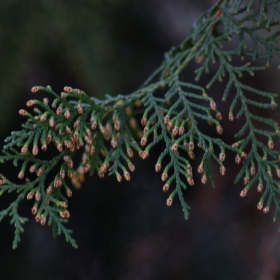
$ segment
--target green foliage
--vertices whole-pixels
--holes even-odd
[[[161,179],[164,183],[163,192],[171,191],[166,203],[169,207],[177,195],[187,220],[190,209],[183,196],[183,190],[194,184],[191,161],[195,156],[195,146],[199,147],[203,153],[197,172],[202,174],[201,181],[204,185],[209,179],[214,187],[211,167],[213,160],[219,164],[221,176],[226,174],[226,168],[223,163],[228,151],[236,152],[236,164],[243,163],[235,180],[237,183],[242,177],[245,187],[240,194],[243,198],[256,182],[262,195],[257,207],[267,213],[274,204],[274,221],[280,216],[279,181],[273,177],[274,170],[280,178],[279,160],[280,152],[274,149],[274,142],[279,136],[279,127],[275,121],[264,117],[261,111],[257,111],[253,108],[274,109],[276,94],[250,87],[242,77],[249,73],[252,77],[256,71],[263,71],[270,65],[273,57],[280,57],[280,51],[276,39],[280,33],[277,18],[280,7],[277,1],[263,0],[259,2],[252,0],[247,4],[240,0],[233,1],[218,1],[214,6],[199,17],[185,41],[165,54],[165,58],[161,66],[150,76],[140,88],[131,94],[114,96],[106,95],[104,99],[91,98],[83,91],[66,86],[59,96],[49,87],[33,87],[32,92],[43,91],[54,97],[51,103],[48,99],[27,101],[27,107],[33,107],[34,115],[25,110],[20,110],[20,114],[28,118],[22,126],[22,130],[14,132],[7,138],[0,161],[12,161],[15,166],[20,166],[19,179],[23,179],[28,173],[36,173],[36,177],[21,184],[15,184],[1,174],[0,194],[7,192],[17,192],[17,197],[8,207],[0,212],[0,221],[7,216],[11,216],[11,224],[15,224],[15,236],[13,248],[17,247],[26,218],[21,217],[18,212],[18,204],[25,198],[31,200],[35,198],[32,211],[38,223],[52,225],[54,234],[64,234],[67,240],[75,247],[77,246],[65,224],[70,216],[67,206],[72,193],[70,185],[79,189],[86,173],[96,173],[102,178],[107,174],[116,176],[117,181],[130,180],[130,173],[136,169],[131,161],[135,150],[143,160],[148,157],[151,149],[160,143],[166,144],[155,165],[156,172],[162,172]],[[223,101],[230,100],[229,121],[242,117],[245,123],[235,136],[235,143],[225,143],[219,135],[224,131],[221,125],[222,113],[218,110],[215,100],[206,92],[210,87],[224,80],[226,81],[222,97]],[[196,62],[195,78],[184,81],[182,72]],[[214,124],[218,135],[213,136],[204,132],[200,124],[204,122]],[[58,151],[55,157],[49,160],[43,159],[44,151],[54,144]],[[198,82],[206,73],[214,73],[205,86]],[[142,114],[141,123],[144,128],[142,133],[137,123],[136,114]],[[237,56],[243,61],[241,65],[232,62]],[[264,102],[258,101],[257,96],[264,98]],[[259,61],[264,61],[266,65],[261,67]],[[81,160],[73,160],[77,156],[81,156]],[[267,140],[267,146],[263,142],[264,136]],[[215,154],[214,149],[220,152]],[[50,181],[47,187],[46,180]],[[215,70],[212,65],[216,63]]]

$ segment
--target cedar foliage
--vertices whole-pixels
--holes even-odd
[[[276,108],[275,93],[268,92],[249,86],[243,76],[249,73],[252,77],[256,71],[264,71],[270,65],[273,58],[280,59],[280,49],[277,44],[277,38],[280,33],[277,16],[280,10],[279,1],[265,0],[220,0],[197,19],[188,36],[182,43],[165,54],[165,59],[156,71],[136,90],[130,94],[113,96],[107,94],[103,99],[89,97],[84,91],[66,86],[61,94],[55,93],[50,87],[34,86],[31,92],[45,91],[51,100],[46,97],[42,101],[36,99],[28,101],[26,105],[34,111],[22,109],[18,113],[27,119],[20,131],[14,131],[6,139],[0,162],[12,161],[15,167],[19,167],[18,179],[24,180],[22,184],[15,184],[2,174],[0,180],[0,194],[16,192],[16,199],[5,209],[0,211],[0,221],[7,216],[15,227],[13,248],[17,247],[24,224],[28,219],[18,214],[18,204],[25,199],[34,201],[31,211],[38,223],[51,225],[54,235],[63,233],[66,239],[73,247],[77,247],[71,231],[65,225],[69,219],[68,200],[72,195],[72,188],[80,188],[86,173],[92,174],[97,173],[102,179],[106,174],[115,176],[117,181],[130,180],[130,173],[136,171],[132,161],[135,152],[144,160],[149,157],[150,149],[163,142],[165,146],[155,164],[155,171],[160,172],[163,183],[163,191],[169,193],[166,203],[170,207],[177,196],[187,220],[190,209],[184,198],[184,189],[195,184],[191,162],[195,156],[195,147],[199,147],[203,152],[202,160],[197,169],[204,185],[208,180],[215,186],[211,168],[213,161],[219,164],[221,176],[226,174],[224,163],[227,152],[232,151],[236,153],[235,162],[241,166],[235,182],[242,180],[245,186],[239,196],[244,197],[253,185],[257,185],[257,190],[261,193],[257,208],[267,214],[272,207],[275,221],[280,215],[279,183],[280,173],[279,162],[280,152],[274,149],[274,141],[279,138],[279,127],[275,121],[264,117],[261,110],[255,111],[254,107],[268,110]],[[214,99],[207,91],[215,84],[226,80],[221,96],[223,101],[230,100],[229,121],[233,121],[243,116],[244,122],[238,133],[233,136],[237,139],[234,143],[225,143],[220,136],[224,131],[221,125],[222,115]],[[182,73],[194,60],[196,64],[195,79],[182,79]],[[213,136],[203,132],[199,125],[202,121],[215,126],[217,134]],[[47,161],[43,156],[50,146],[55,146],[58,154]],[[210,77],[207,84],[203,86],[199,81],[202,76]],[[243,64],[237,65],[232,62],[232,58],[240,57]],[[212,64],[216,64],[216,72],[210,76]],[[256,101],[258,95],[265,98],[265,102]],[[141,129],[136,119],[141,114]],[[82,155],[78,161],[74,159],[81,151]],[[267,143],[262,142],[265,136]],[[46,186],[46,180],[51,182]]]

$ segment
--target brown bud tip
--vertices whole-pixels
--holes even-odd
[[[222,162],[224,162],[226,156],[225,153],[220,153],[219,156],[219,160]]]
[[[70,218],[70,212],[69,211],[65,211],[65,218],[68,218],[66,219]]]
[[[260,192],[264,191],[263,190],[263,185],[261,184],[260,183],[257,187],[257,191]]]
[[[117,141],[113,138],[111,141],[111,146],[114,148],[118,147],[117,146]]]
[[[245,158],[246,159],[247,158],[247,154],[244,152],[241,153],[241,158]]]
[[[256,170],[254,167],[251,167],[250,170],[250,174],[253,178],[254,174],[255,176]]]
[[[36,206],[34,206],[31,210],[32,214],[35,215],[36,214],[38,210]]]
[[[271,101],[270,105],[271,104],[272,105],[272,109],[275,109],[277,107],[277,103],[275,101]]]
[[[191,151],[190,152],[189,150],[188,155],[190,159],[194,159],[195,158],[195,154]]]
[[[41,147],[42,150],[45,151],[47,150],[47,144],[43,144]]]
[[[179,127],[175,126],[177,127],[174,127],[172,131],[172,135],[175,136],[177,135],[179,131]]]
[[[35,93],[39,91],[39,87],[37,86],[35,86],[31,88],[31,92]]]
[[[36,173],[36,174],[38,177],[42,175],[43,173],[43,172],[42,168],[39,168]]]
[[[58,115],[61,115],[63,110],[62,109],[61,107],[58,107],[56,111],[57,116]]]
[[[220,173],[223,177],[225,175],[226,171],[226,170],[225,166],[221,166],[220,169]]]
[[[146,151],[139,151],[139,157],[143,159],[143,160],[147,158],[149,155],[149,151],[144,150]]]
[[[91,119],[91,129],[94,130],[95,130],[97,126],[97,122],[93,119],[92,121]]]
[[[169,189],[169,185],[167,184],[166,183],[163,187],[163,192],[167,192]]]
[[[203,175],[201,179],[201,183],[204,184],[208,183],[207,182],[207,178],[206,175]]]
[[[199,55],[201,56],[196,57],[195,61],[197,64],[201,64],[204,60],[204,55]]]
[[[222,120],[222,115],[219,111],[216,115],[216,119],[220,121]]]
[[[232,145],[233,148],[238,148],[238,143],[235,143],[233,144]]]
[[[33,192],[29,192],[27,195],[27,200],[31,200],[33,198],[34,194]]]
[[[37,155],[39,150],[37,146],[33,146],[32,153],[35,157]]]
[[[121,125],[120,121],[116,121],[114,124],[114,128],[117,132],[118,130],[119,132]]]
[[[261,202],[260,201],[257,205],[257,209],[260,210],[264,209],[263,208],[263,203]]]
[[[52,186],[50,186],[46,189],[46,192],[49,196],[52,192]]]
[[[217,106],[215,102],[213,101],[211,101],[210,103],[210,107],[214,112],[216,110]]]
[[[223,133],[223,129],[221,125],[218,125],[216,128],[216,130],[218,134],[222,134]]]
[[[125,171],[123,175],[124,175],[125,180],[130,181],[130,173],[126,171]]]
[[[86,173],[88,173],[91,169],[91,165],[90,164],[86,164],[84,167],[85,174]]]
[[[149,131],[149,127],[145,127],[143,130],[143,134],[147,133]]]
[[[69,210],[68,212],[67,210],[65,211],[59,212],[61,218],[69,218],[70,216]]]
[[[72,190],[71,189],[67,189],[66,191],[66,195],[69,197],[72,197]]]
[[[28,146],[26,145],[24,145],[21,150],[21,155],[25,155],[26,154],[28,150]]]
[[[76,142],[78,142],[79,138],[79,134],[76,130],[73,134],[73,137]]]
[[[241,157],[238,155],[236,155],[235,160],[236,164],[240,164],[241,161]]]
[[[210,102],[210,107],[212,110],[216,110],[216,103],[213,101]]]
[[[40,120],[41,122],[45,122],[47,119],[47,114],[45,113],[40,116]]]
[[[34,165],[30,166],[29,171],[30,173],[34,173],[36,171],[36,167],[37,166]]]
[[[53,102],[51,106],[54,110],[55,109],[57,105],[56,102]]]
[[[233,121],[234,119],[233,113],[231,112],[230,112],[228,117],[229,119],[229,121]]]
[[[167,125],[167,130],[171,130],[172,129],[174,125],[173,122],[169,122]]]
[[[95,147],[94,146],[90,146],[89,154],[91,155],[91,156],[95,154]]]
[[[193,142],[189,142],[188,147],[189,151],[193,151],[194,147],[194,143]]]
[[[163,172],[161,178],[161,179],[164,183],[167,179],[168,177],[168,174],[165,172]]]
[[[63,159],[65,162],[69,162],[70,158],[69,156],[65,155],[63,158]]]
[[[122,176],[119,174],[117,174],[116,177],[117,177],[117,181],[120,182],[122,181]]]
[[[156,163],[155,167],[155,171],[158,172],[160,172],[161,168],[161,163]]]
[[[269,140],[267,144],[268,147],[271,151],[274,147],[274,142],[271,140]]]
[[[41,216],[40,224],[43,226],[46,224],[46,218],[43,216]]]
[[[100,169],[102,173],[106,173],[108,168],[108,165],[105,163],[103,163],[100,168]]]
[[[26,106],[29,107],[33,106],[35,103],[35,101],[33,100],[29,100],[28,102],[27,100]]]
[[[57,188],[62,186],[62,181],[59,177],[58,179],[55,179],[54,182],[54,187]],[[73,172],[72,173],[73,175]]]
[[[61,179],[64,179],[65,177],[65,170],[62,169],[62,171],[61,169],[59,175]]]
[[[144,116],[141,120],[141,125],[144,126],[146,125],[147,121],[147,120]]]
[[[40,201],[41,197],[41,194],[38,192],[36,192],[35,195],[35,199],[36,201]]]
[[[170,116],[168,115],[166,115],[164,119],[164,123],[167,125],[170,121]]]
[[[178,144],[176,143],[174,143],[171,148],[172,153],[173,152],[177,151],[178,147]]]
[[[249,178],[248,177],[244,177],[243,180],[244,185],[248,185],[249,181]]]
[[[201,163],[198,167],[197,171],[199,174],[203,173],[203,169],[204,171],[203,166]]]
[[[69,119],[71,115],[69,110],[66,110],[64,113],[64,117],[67,119]]]
[[[126,107],[126,109],[125,110],[127,115],[130,116],[131,116],[133,112],[132,111],[131,107]]]
[[[64,89],[65,92],[72,92],[73,89],[71,87],[65,86]]]
[[[69,205],[65,202],[61,202],[61,206],[64,208],[67,208],[68,206]]]
[[[24,177],[24,172],[20,171],[18,175],[19,180],[20,179],[23,179]]]
[[[83,93],[82,90],[76,88],[75,90],[77,93],[78,94],[82,94]]]
[[[145,146],[147,143],[147,138],[146,137],[142,137],[140,143],[141,146]]]
[[[170,197],[169,197],[166,202],[167,206],[171,206],[173,201],[174,200]]]
[[[129,170],[132,172],[136,171],[135,170],[135,166],[130,162],[128,165]]]
[[[24,116],[26,116],[27,113],[26,110],[22,109],[20,110],[19,111],[19,115]]]
[[[49,134],[46,139],[47,144],[48,144],[53,140],[51,135]]]
[[[39,215],[36,215],[35,217],[35,221],[38,222],[40,222],[41,218]]]
[[[131,119],[130,117],[129,124],[132,129],[137,129],[138,125],[136,119],[132,117]]]
[[[265,207],[263,210],[263,213],[266,214],[269,212],[269,207]]]
[[[128,157],[131,158],[133,157],[133,153],[132,149],[128,148],[126,152],[127,152]]]
[[[74,163],[72,162],[74,161],[70,160],[67,162],[67,166],[70,168],[73,168]]]
[[[78,104],[77,106],[77,110],[79,114],[83,114],[83,108],[81,104]]]
[[[105,176],[105,175],[102,171],[98,171],[98,175],[100,178],[104,178]]]
[[[240,196],[243,197],[245,197],[247,193],[247,191],[248,190],[244,189],[240,192]]]
[[[182,126],[180,126],[179,129],[179,135],[183,135],[185,130],[186,129]]]
[[[102,135],[103,133],[103,136],[106,132],[106,128],[102,126],[100,126],[99,129]]]
[[[194,185],[194,181],[193,178],[189,177],[188,176],[187,181],[190,186],[193,186]]]
[[[134,105],[137,107],[141,107],[142,106],[142,102],[139,100],[138,100],[134,102]]]

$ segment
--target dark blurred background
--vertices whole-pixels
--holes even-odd
[[[118,184],[114,178],[100,179],[96,177],[88,178],[81,190],[75,191],[70,203],[71,218],[69,225],[80,248],[75,250],[61,237],[53,239],[49,226],[42,227],[35,222],[30,212],[30,205],[23,201],[21,211],[30,218],[17,250],[12,251],[13,228],[6,218],[0,225],[0,280],[24,279],[57,280],[71,279],[132,280],[241,279],[280,279],[280,243],[278,230],[279,222],[272,223],[272,214],[265,215],[256,208],[260,196],[254,187],[244,199],[238,197],[243,185],[232,184],[239,168],[234,163],[234,155],[228,155],[226,160],[227,176],[221,178],[217,165],[213,167],[217,186],[214,190],[209,184],[201,185],[199,176],[195,178],[196,185],[185,192],[187,201],[192,208],[189,220],[185,222],[178,199],[171,208],[166,206],[167,195],[163,193],[160,175],[153,171],[159,151],[155,149],[147,161],[135,159],[136,171],[129,182]],[[80,88],[92,96],[101,97],[106,93],[115,94],[126,94],[137,88],[162,61],[163,54],[186,37],[193,22],[198,15],[212,5],[215,1],[157,0],[99,0],[67,1],[31,0],[27,1],[13,0],[0,0],[0,142],[13,130],[19,129],[23,119],[18,116],[18,110],[24,107],[27,100],[33,97],[29,89],[35,85],[50,85],[59,93],[65,85]],[[248,83],[260,88],[276,92],[279,86],[277,69],[273,65],[265,75],[248,78]],[[232,143],[232,132],[240,127],[242,119],[233,125],[227,121],[227,104],[217,103],[223,114],[224,140]],[[0,172],[16,178],[18,171],[2,164]],[[223,83],[211,91],[217,101],[221,99]],[[0,209],[6,207],[12,198],[3,195],[0,200]],[[279,120],[279,110],[275,110],[269,116]],[[193,77],[193,69],[188,69],[184,77]],[[196,168],[200,161],[196,159],[192,168]],[[279,150],[279,141],[276,146]]]

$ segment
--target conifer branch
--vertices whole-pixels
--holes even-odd
[[[264,71],[271,63],[273,57],[280,58],[280,50],[275,41],[280,33],[277,17],[280,10],[278,1],[261,0],[259,9],[256,1],[252,0],[247,4],[240,0],[220,0],[211,8],[200,16],[192,28],[189,35],[183,43],[169,51],[161,65],[137,90],[127,95],[105,95],[104,99],[91,98],[83,91],[66,86],[60,96],[49,87],[35,86],[31,92],[44,91],[53,98],[51,105],[47,97],[42,101],[34,99],[27,102],[27,107],[33,107],[33,111],[22,109],[18,113],[27,118],[20,131],[13,132],[6,139],[0,162],[12,161],[15,167],[19,167],[18,179],[26,181],[21,184],[15,184],[1,174],[0,179],[0,194],[16,192],[18,197],[5,209],[0,211],[0,221],[7,216],[11,216],[11,224],[15,225],[15,236],[12,248],[17,247],[24,224],[28,219],[18,214],[18,204],[26,198],[34,201],[32,213],[38,223],[51,225],[54,235],[63,233],[72,246],[77,247],[71,230],[64,227],[70,216],[68,209],[68,200],[72,195],[72,188],[80,188],[86,173],[92,174],[97,173],[102,179],[107,174],[116,176],[117,181],[130,180],[135,167],[132,161],[135,151],[144,161],[149,155],[151,150],[160,143],[165,142],[165,148],[160,154],[155,165],[155,172],[161,172],[161,179],[164,183],[163,192],[170,192],[166,204],[170,207],[177,195],[187,220],[190,208],[184,197],[186,187],[194,185],[192,161],[195,157],[195,146],[202,150],[202,158],[197,170],[201,177],[201,183],[205,184],[208,180],[215,186],[211,165],[215,162],[220,166],[220,175],[225,175],[226,169],[224,162],[226,155],[229,151],[236,153],[235,163],[242,165],[236,177],[235,183],[242,179],[245,187],[240,194],[244,198],[252,186],[256,184],[258,192],[263,193],[256,208],[266,213],[274,206],[274,221],[280,216],[279,178],[280,174],[279,162],[280,152],[274,149],[274,141],[279,138],[279,128],[277,123],[273,120],[254,113],[253,106],[264,110],[276,108],[276,94],[268,92],[249,86],[243,78],[247,73],[254,77],[255,71]],[[221,95],[224,102],[230,97],[229,122],[244,116],[244,124],[235,135],[236,143],[225,143],[219,136],[224,132],[221,125],[222,115],[216,104],[216,96],[210,96],[207,91],[215,84],[224,80],[228,81]],[[193,62],[196,62],[195,79],[183,80],[181,73]],[[206,134],[200,126],[206,122],[215,125],[217,134],[213,136]],[[51,146],[56,147],[58,153],[51,159],[45,160],[43,154]],[[212,66],[215,62],[218,66],[206,85],[199,81],[202,76],[207,78],[206,74],[212,73]],[[234,56],[248,61],[236,66],[233,61]],[[265,61],[265,67],[256,63],[256,58]],[[142,130],[137,121],[137,115],[141,114]],[[74,162],[74,158],[81,155],[79,151],[83,151],[80,160]],[[35,179],[28,179],[29,173],[35,173]],[[267,137],[267,145],[262,142],[262,137]],[[266,103],[259,101],[259,97],[267,99]],[[225,49],[225,44],[237,41]],[[276,171],[277,179],[272,176]],[[260,129],[259,124],[266,127]]]

